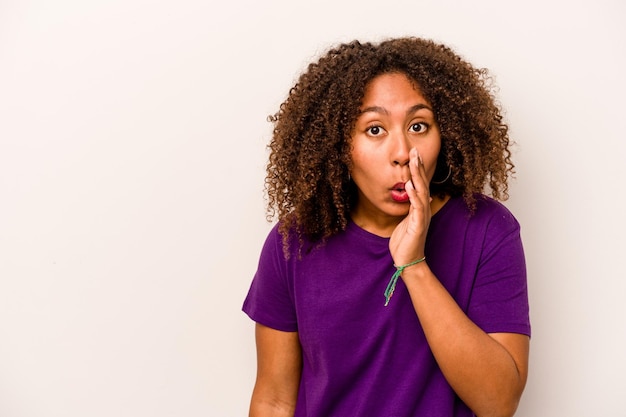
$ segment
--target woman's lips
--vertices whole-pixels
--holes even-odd
[[[404,203],[408,201],[409,201],[409,197],[405,189],[405,183],[403,182],[399,182],[401,183],[397,183],[392,187],[391,192],[391,196],[393,200],[400,203]]]

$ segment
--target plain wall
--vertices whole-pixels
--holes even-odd
[[[5,0],[0,2],[0,417],[165,416],[246,416],[255,370],[253,324],[240,310],[270,223],[266,222],[263,183],[270,127],[265,117],[276,111],[301,69],[331,44],[354,39],[375,40],[398,35],[423,36],[447,43],[477,66],[491,69],[511,128],[517,172],[507,205],[520,220],[527,258],[533,336],[528,384],[517,417],[626,416],[626,306],[624,200],[626,57],[626,6],[620,1],[355,1],[151,1],[145,0],[69,1]]]

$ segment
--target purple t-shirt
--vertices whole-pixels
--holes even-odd
[[[298,332],[303,351],[303,368],[295,415],[315,417],[379,416],[392,417],[425,416],[448,417],[473,416],[472,412],[454,393],[436,363],[423,333],[406,288],[400,278],[390,304],[385,308],[384,290],[395,270],[388,246],[390,240],[370,233],[350,222],[345,232],[330,238],[322,247],[306,243],[298,260],[297,244],[292,245],[291,257],[285,260],[281,236],[275,227],[269,234],[261,253],[259,265],[242,308],[254,321],[281,331]],[[426,245],[426,258],[430,268],[468,316],[486,332],[509,332],[530,335],[530,328],[525,263],[518,222],[503,205],[487,197],[481,197],[471,218],[462,198],[451,198],[432,219]]]

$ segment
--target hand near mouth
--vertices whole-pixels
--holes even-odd
[[[424,165],[416,149],[412,148],[409,155],[410,159],[409,165],[411,176],[410,180],[406,182],[405,187],[410,203],[409,211],[407,215],[398,225],[392,234],[389,245],[391,253],[395,265],[404,265],[423,257],[426,237],[431,217],[430,200],[428,182]]]

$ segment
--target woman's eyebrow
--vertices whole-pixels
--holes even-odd
[[[431,107],[426,104],[421,103],[413,106],[409,109],[407,111],[407,115],[410,115],[420,110],[425,109],[429,110],[430,112],[434,114],[434,113]]]
[[[379,106],[371,106],[361,110],[359,114],[363,114],[369,112],[373,112],[382,114],[389,115],[388,110],[383,107]],[[434,113],[431,107],[424,103],[420,103],[413,106],[408,109],[406,113],[408,115],[412,114],[420,110],[425,109],[429,110],[430,112]]]
[[[382,114],[388,115],[389,113],[384,107],[376,106],[370,106],[372,107],[368,107],[361,110],[359,114],[363,114],[369,112],[381,113]]]

